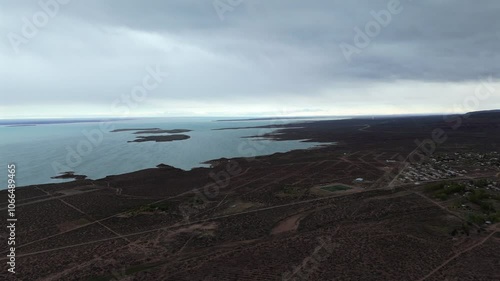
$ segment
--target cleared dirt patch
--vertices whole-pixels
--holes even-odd
[[[305,213],[300,213],[287,218],[281,221],[275,226],[271,232],[272,235],[275,235],[283,233],[297,230],[300,224],[300,221],[312,212],[303,212]]]

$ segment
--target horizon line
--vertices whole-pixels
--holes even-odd
[[[492,109],[490,110],[483,110],[467,112],[463,112],[445,113],[441,112],[419,113],[404,113],[382,114],[378,113],[374,114],[366,113],[368,114],[352,114],[330,115],[281,115],[277,116],[263,115],[235,115],[231,116],[227,115],[205,115],[201,116],[197,115],[189,116],[185,115],[173,116],[131,116],[127,117],[113,116],[89,116],[71,117],[67,116],[33,117],[0,117],[1,121],[33,120],[109,120],[111,121],[116,120],[128,120],[152,118],[221,118],[225,119],[230,118],[235,119],[239,119],[243,118],[248,119],[277,119],[281,118],[285,119],[300,118],[317,118],[340,117],[359,117],[376,116],[380,117],[385,116],[417,116],[446,115],[459,115],[477,112],[500,111],[499,109]]]

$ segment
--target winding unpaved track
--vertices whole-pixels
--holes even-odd
[[[369,131],[365,130],[369,128],[372,126],[367,124],[362,127],[363,128],[358,129],[358,131],[369,132],[371,131]]]
[[[192,225],[224,218],[253,213],[280,208],[297,205],[309,203],[319,201],[328,200],[339,196],[337,195],[332,196],[318,198],[296,202],[280,205],[267,207],[259,209],[246,211],[238,213],[219,216],[196,221],[191,222],[183,224],[172,225],[164,227],[133,233],[121,235],[121,237],[114,237],[96,240],[91,241],[83,243],[71,245],[50,249],[34,252],[23,254],[17,257],[23,257],[67,249],[75,247],[82,246],[104,242],[118,239],[132,237],[138,235],[144,234],[186,226]],[[7,258],[1,258],[0,261],[7,260]]]
[[[86,217],[90,218],[94,221],[96,221],[95,219],[91,217],[91,216],[75,206],[67,202],[60,198],[56,197],[55,197],[45,190],[37,186],[35,188],[43,192],[57,200],[73,209],[82,214]],[[109,227],[100,222],[97,222],[98,224],[106,229],[118,237],[123,239],[130,243],[131,242],[128,238],[124,237],[120,234],[115,231]]]

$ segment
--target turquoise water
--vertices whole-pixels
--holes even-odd
[[[69,171],[85,175],[92,179],[150,168],[162,163],[186,170],[196,167],[206,166],[202,162],[218,158],[249,157],[312,147],[319,144],[296,141],[274,141],[244,138],[243,137],[263,134],[274,131],[270,129],[212,130],[219,128],[257,126],[290,123],[298,120],[274,121],[216,121],[204,118],[146,118],[137,120],[116,121],[105,123],[111,127],[102,130],[103,122],[60,124],[47,124],[32,126],[20,126],[16,127],[0,126],[0,164],[5,170],[0,172],[2,183],[0,189],[6,188],[7,176],[7,164],[14,163],[17,167],[16,177],[18,186],[58,182],[65,181],[50,179],[59,173]],[[108,131],[123,128],[189,129],[193,131],[184,134],[191,136],[188,140],[158,143],[154,142],[130,143],[136,136],[133,131],[114,133]]]

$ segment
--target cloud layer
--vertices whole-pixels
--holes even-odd
[[[500,58],[497,50],[500,44],[500,1],[483,2],[440,0],[315,1],[241,0],[98,1],[68,0],[15,1],[1,0],[0,5],[0,99],[0,118],[24,117],[91,116],[126,114],[132,116],[225,115],[283,115],[409,113],[445,112],[456,110],[500,108],[499,90]],[[148,73],[146,67],[158,67],[170,74],[158,86],[147,90],[145,98],[131,100],[130,111],[118,113],[112,106],[135,93]],[[473,105],[468,100],[478,91],[478,87],[488,88],[492,94]],[[340,46],[351,46],[351,55],[346,58],[346,50]],[[41,13],[47,13],[46,22]],[[481,87],[484,80],[490,81]]]

